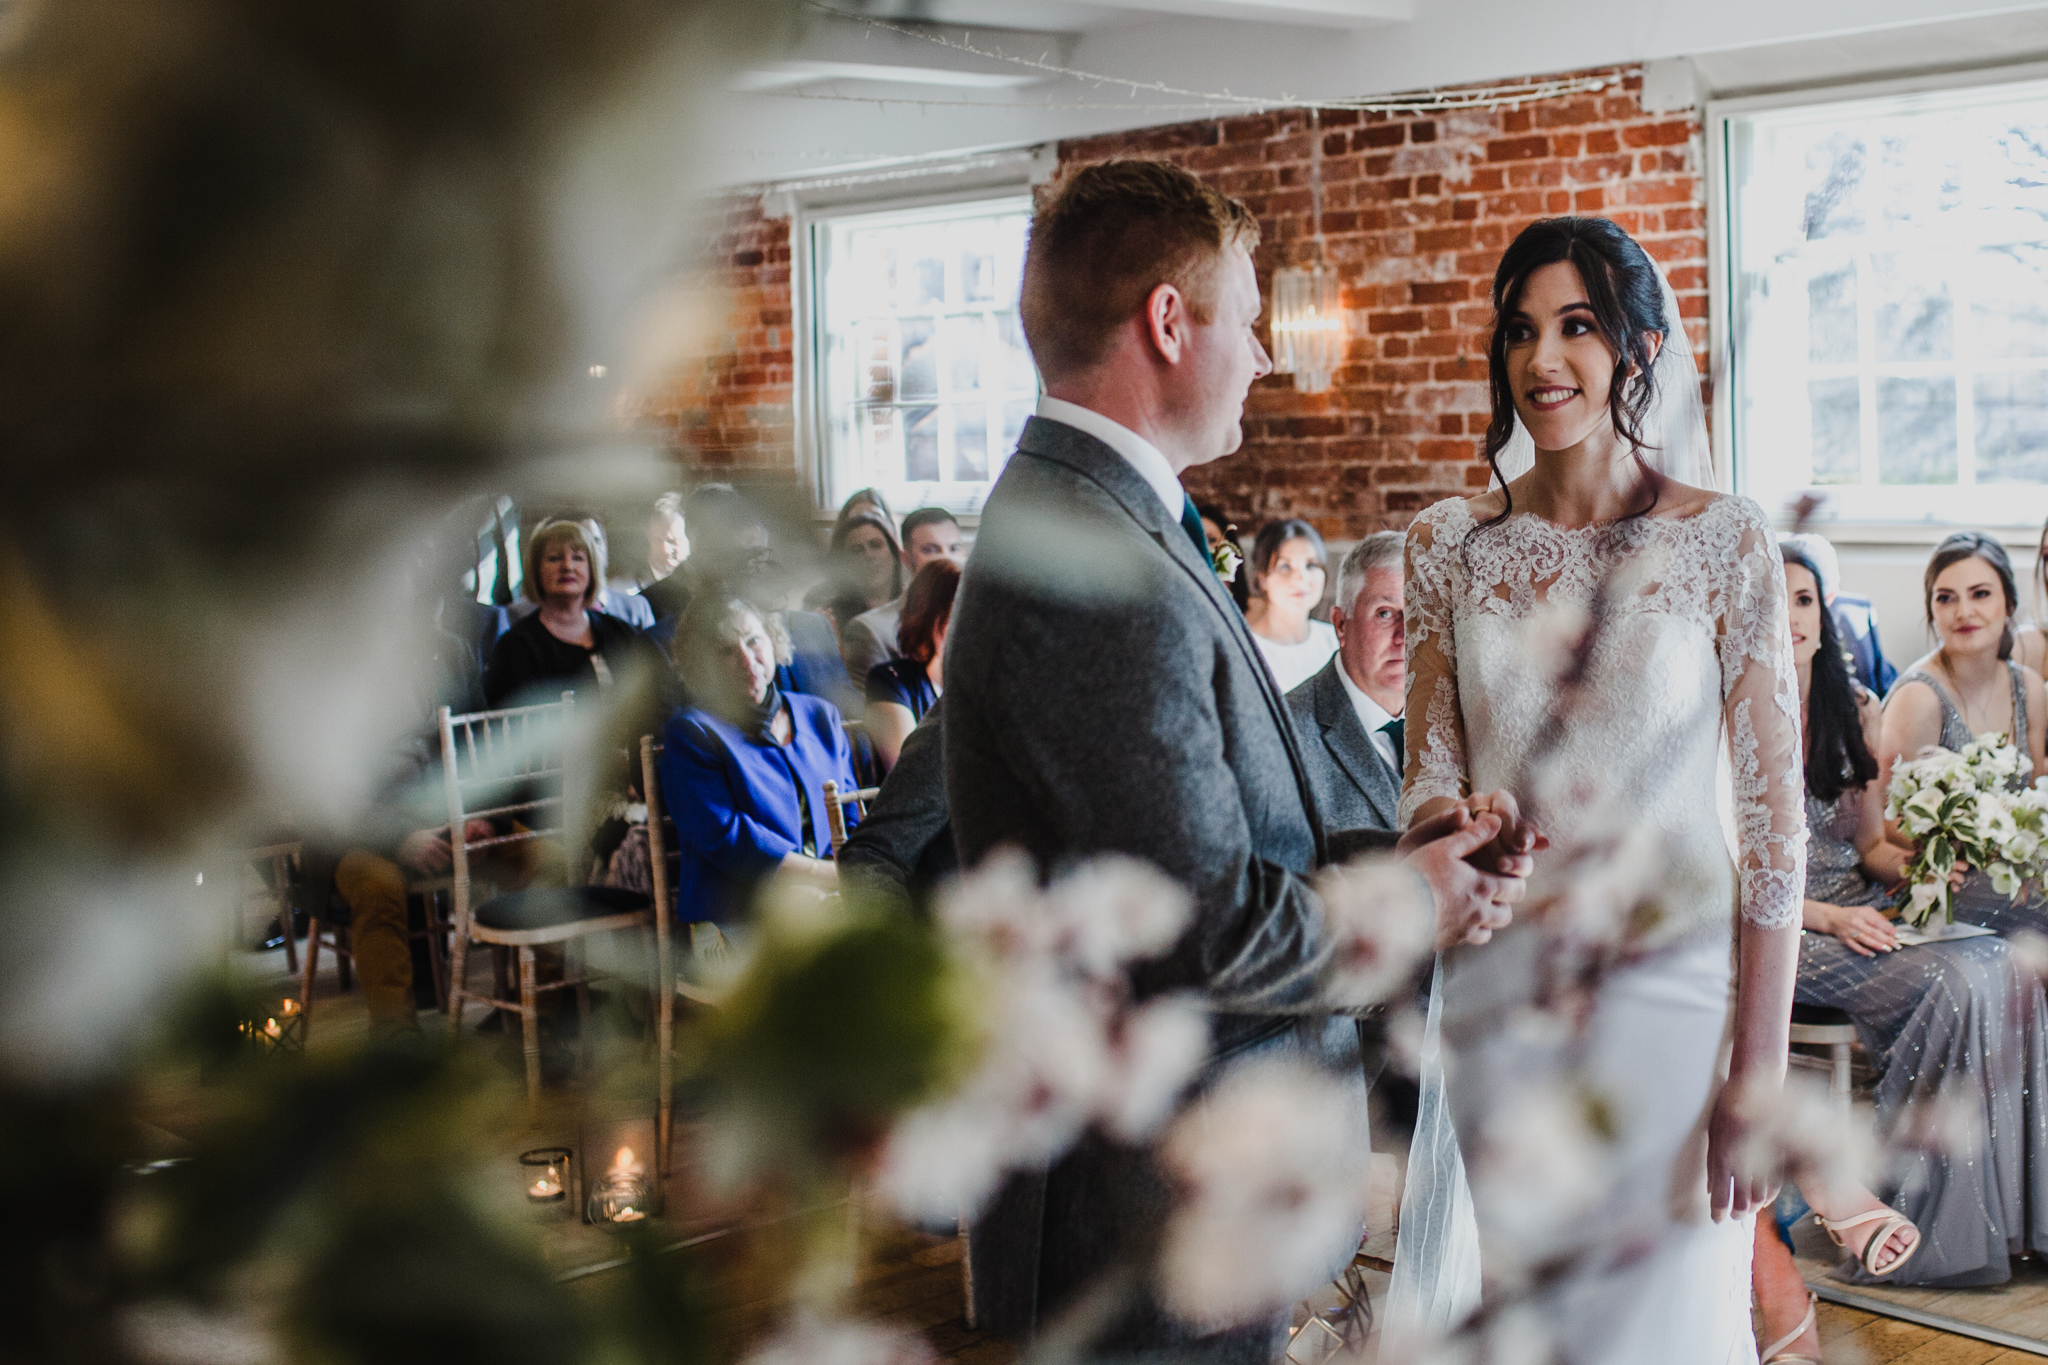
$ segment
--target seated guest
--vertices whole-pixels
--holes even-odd
[[[904,656],[873,666],[866,678],[866,726],[884,770],[893,767],[906,737],[936,702],[942,689],[942,653],[962,570],[951,559],[938,558],[921,569],[906,592],[900,630]]]
[[[2010,1256],[2041,1248],[2048,1231],[2048,1137],[2034,1106],[2048,1080],[2048,1013],[2039,984],[2019,971],[2004,941],[1990,936],[1902,947],[1886,908],[1909,855],[1884,837],[1882,806],[1890,767],[1878,757],[1884,715],[1874,697],[1852,680],[1811,561],[1790,544],[1784,549],[1788,615],[1801,698],[1808,833],[1803,923],[1795,1002],[1845,1011],[1854,1021],[1876,1072],[1877,1121],[1881,1135],[1896,1140],[1886,1181],[1898,1219],[1855,1220],[1885,1208],[1864,1189],[1803,1181],[1800,1193],[1831,1223],[1853,1262],[1846,1276],[1860,1283],[1955,1285],[2001,1283],[2010,1276]],[[1966,1113],[1983,1146],[1968,1151],[1931,1149],[1911,1132],[1938,1103]],[[1799,1327],[1806,1297],[1796,1286],[1774,1303],[1760,1291],[1767,1341]]]
[[[695,540],[683,542],[683,556],[664,576],[641,590],[656,623],[650,633],[657,642],[665,645],[694,596],[742,571],[753,559],[767,552],[771,540],[766,522],[746,498],[729,484],[713,483],[698,487],[683,506],[684,521],[697,532]]]
[[[896,520],[880,490],[864,487],[848,496],[841,505],[827,539],[828,546],[838,544],[850,521],[859,516],[868,515],[879,516],[893,538],[899,540]],[[801,603],[802,609],[824,613],[831,599],[840,587],[838,579],[829,573],[825,579],[815,584],[804,594]]]
[[[1332,829],[1370,828],[1397,829],[1403,747],[1401,713],[1406,685],[1403,577],[1404,534],[1385,530],[1365,538],[1347,553],[1340,565],[1331,616],[1340,649],[1320,671],[1288,694],[1325,825]]]
[[[1797,547],[1813,566],[1820,579],[1824,602],[1833,616],[1837,635],[1850,656],[1853,676],[1865,688],[1881,698],[1888,693],[1897,675],[1896,669],[1885,656],[1879,639],[1876,609],[1868,597],[1842,591],[1840,564],[1832,543],[1815,532],[1783,537],[1785,543]]]
[[[842,632],[858,616],[898,598],[904,589],[905,574],[900,546],[888,521],[879,513],[863,511],[845,519],[834,532],[828,550],[828,594],[821,609],[837,632]]]
[[[951,835],[944,776],[940,698],[903,742],[899,757],[840,854],[838,864],[846,896],[923,914],[934,889],[959,868]]]
[[[526,550],[525,591],[538,608],[507,630],[497,643],[484,679],[485,700],[492,708],[515,703],[558,700],[562,691],[574,692],[579,702],[594,701],[597,695],[658,662],[639,632],[622,620],[596,609],[606,567],[603,552],[580,522],[562,520],[543,523],[529,539]]]
[[[1884,703],[1881,759],[1887,769],[1902,756],[1911,757],[1932,744],[1958,752],[1979,735],[2005,735],[2026,760],[2011,784],[2024,788],[2043,768],[2044,730],[2048,730],[2048,707],[2040,674],[2011,660],[2017,592],[2009,559],[1996,539],[1978,532],[1958,532],[1944,539],[1931,557],[1923,582],[1926,614],[1941,645],[1902,674]],[[1953,896],[1953,918],[2001,932],[2041,929],[2044,900],[2037,891],[2014,900],[1996,891],[1985,872],[1972,870]],[[1911,847],[1911,839],[1891,824],[1886,833],[1893,842]]]
[[[1320,670],[1338,650],[1337,636],[1329,624],[1311,619],[1310,614],[1320,601],[1326,584],[1327,556],[1321,536],[1305,520],[1285,519],[1269,522],[1258,532],[1249,562],[1239,571],[1249,573],[1250,600],[1245,613],[1254,638],[1283,692],[1292,690]]]
[[[841,652],[850,676],[864,679],[875,666],[902,655],[897,635],[904,599],[900,597],[863,613],[840,627]],[[903,521],[902,547],[907,573],[913,577],[927,564],[942,558],[964,565],[966,554],[959,526],[954,516],[943,508],[927,507],[912,512]]]
[[[646,528],[647,562],[645,574],[641,581],[641,589],[664,578],[689,557],[690,547],[682,494],[668,491],[655,500]]]
[[[659,771],[664,803],[677,829],[680,851],[676,911],[680,922],[731,922],[745,915],[753,888],[773,874],[785,873],[826,889],[837,888],[822,783],[834,779],[844,791],[855,785],[848,743],[837,709],[820,698],[782,692],[775,682],[778,657],[787,653],[787,639],[750,604],[739,598],[700,597],[678,624],[673,646],[681,679],[696,704],[675,714],[664,729]]]

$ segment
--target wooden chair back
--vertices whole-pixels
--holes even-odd
[[[851,789],[843,792],[836,780],[827,779],[823,785],[832,857],[837,858],[848,840],[845,811],[848,806],[862,805],[879,795],[879,787]]]

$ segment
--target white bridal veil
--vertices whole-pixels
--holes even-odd
[[[1442,963],[1439,957],[1434,973],[1419,1063],[1420,1099],[1401,1205],[1395,1262],[1384,1314],[1384,1340],[1396,1351],[1453,1332],[1480,1303],[1480,1244],[1472,1200],[1450,1111],[1441,1056]],[[1655,397],[1643,420],[1644,460],[1660,473],[1679,482],[1707,489],[1715,487],[1699,377],[1674,293],[1661,268],[1657,269],[1667,330],[1653,367]],[[1532,468],[1536,449],[1518,418],[1512,438],[1497,457],[1501,473],[1509,481]]]

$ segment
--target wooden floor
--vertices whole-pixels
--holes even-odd
[[[903,1325],[922,1333],[942,1359],[978,1365],[1001,1365],[1019,1358],[1015,1346],[966,1326],[959,1240],[870,1223],[865,1226],[862,1263],[851,1305],[858,1313]],[[2048,1355],[2018,1351],[1848,1307],[1822,1303],[1818,1320],[1826,1365],[2035,1365]],[[1375,1158],[1373,1236],[1361,1251],[1366,1280],[1376,1309],[1383,1304],[1393,1241],[1389,1228],[1400,1171],[1391,1158]],[[346,1045],[364,1036],[365,1024],[359,992],[337,996],[330,963],[322,962],[312,1047]],[[739,1287],[729,1305],[738,1346],[771,1333],[787,1308],[779,1295],[754,1295]],[[603,1253],[604,1237],[593,1229],[567,1229],[549,1258],[567,1269]],[[281,994],[297,995],[296,982],[287,983],[282,950],[250,955],[251,974],[275,981]],[[2034,1309],[2048,1305],[2048,1273],[2042,1273],[2039,1293],[2031,1283],[2010,1298],[2031,1329]],[[1320,1361],[1312,1330],[1301,1339],[1297,1354],[1303,1361]],[[1376,1362],[1376,1340],[1359,1359]],[[1816,1273],[1809,1254],[1802,1256],[1802,1272]],[[1919,1297],[1953,1295],[1954,1291],[1918,1291]],[[427,1027],[440,1025],[440,1015],[422,1016]],[[1961,1291],[1966,1296],[1996,1296],[1996,1291]],[[1933,1309],[1956,1314],[1957,1302]],[[516,1045],[508,1051],[507,1063],[516,1063]],[[1986,1297],[1972,1316],[1989,1308]],[[2016,1318],[2009,1330],[2024,1330]]]

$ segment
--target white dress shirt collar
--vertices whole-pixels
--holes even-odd
[[[1352,680],[1339,659],[1333,661],[1340,681],[1367,735],[1381,755],[1398,775],[1404,764],[1393,756],[1392,736],[1384,733],[1382,728],[1396,718],[1381,706]]]
[[[1153,490],[1166,510],[1171,523],[1180,523],[1185,502],[1184,490],[1166,458],[1151,442],[1114,420],[1088,408],[1048,396],[1042,396],[1037,403],[1036,416],[1065,424],[1096,438],[1120,455]]]

